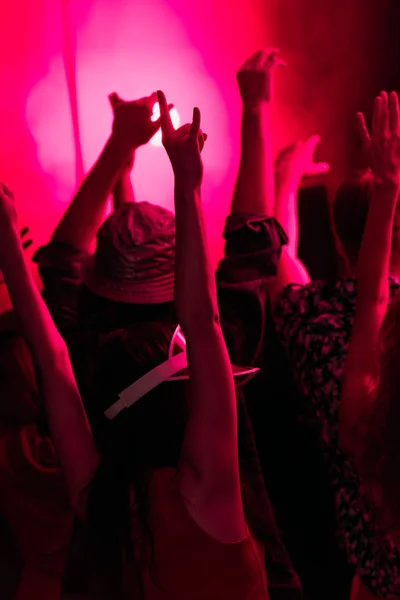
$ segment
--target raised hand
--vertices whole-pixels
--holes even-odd
[[[155,93],[148,97],[133,101],[127,102],[122,100],[117,94],[114,93],[108,96],[114,112],[113,135],[118,141],[129,144],[134,150],[143,145],[147,144],[150,140],[160,128],[160,118],[156,121],[151,120],[154,105],[157,101],[157,94]]]
[[[329,169],[329,165],[323,162],[319,163],[314,163],[314,155],[316,148],[320,141],[320,136],[312,136],[305,142],[299,141],[285,148],[280,151],[275,162],[275,168],[277,177],[294,186],[298,186],[302,178],[314,176],[327,172]]]
[[[163,144],[170,159],[175,176],[180,185],[184,186],[187,190],[194,190],[201,186],[203,175],[203,165],[201,157],[201,153],[207,136],[200,130],[201,117],[199,108],[194,108],[192,123],[184,125],[177,130],[175,130],[171,119],[167,102],[164,93],[160,91],[158,93],[158,100],[160,107],[160,116]]]
[[[118,94],[113,93],[108,96],[110,104],[115,118],[115,114],[116,108],[120,105],[125,102],[125,101],[120,98]],[[130,174],[133,168],[135,160],[135,148],[133,148],[131,152],[128,160],[125,166],[124,173]]]
[[[237,79],[242,99],[245,104],[256,105],[263,102],[270,103],[273,96],[273,86],[274,74],[277,67],[285,67],[286,63],[279,58],[279,50],[275,49],[269,49],[265,51],[261,50],[255,53],[251,58],[246,61],[237,74]]]
[[[0,183],[0,235],[7,231],[12,227],[17,227],[17,213],[15,203],[14,195],[4,184]]]
[[[20,230],[20,238],[23,251],[24,250],[26,250],[32,245],[33,241],[28,237],[30,232],[29,227],[25,227]],[[1,270],[0,273],[0,285],[4,285],[5,282]]]
[[[357,113],[357,119],[358,127],[365,153],[368,158],[369,164],[377,180],[383,182],[388,182],[400,187],[400,122],[399,99],[396,92],[391,92],[389,98],[387,92],[381,92],[381,94],[375,99],[371,133],[370,135],[366,125],[363,113]]]
[[[29,227],[25,227],[20,230],[20,237],[23,249],[26,250],[33,244],[32,238],[31,240],[28,236],[30,232]]]

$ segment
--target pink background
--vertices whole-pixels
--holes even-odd
[[[81,171],[76,156],[65,66],[70,70],[76,59],[76,79],[78,114],[84,173],[92,166],[110,132],[111,114],[106,94],[115,91],[125,98],[136,98],[161,88],[175,105],[182,120],[187,121],[195,104],[201,108],[204,129],[209,136],[204,154],[205,169],[204,200],[214,260],[220,256],[223,221],[228,211],[238,161],[240,114],[240,99],[236,87],[235,72],[244,60],[259,47],[279,46],[290,64],[287,71],[278,75],[275,144],[281,146],[295,139],[317,133],[324,135],[319,157],[331,161],[332,169],[328,182],[332,188],[347,171],[354,111],[365,106],[377,90],[370,82],[380,69],[376,48],[371,42],[384,27],[383,2],[376,8],[367,8],[367,2],[338,0],[169,0],[38,0],[32,1],[14,0],[1,8],[2,35],[0,39],[2,92],[0,99],[2,141],[0,145],[0,179],[13,189],[18,201],[21,226],[30,226],[34,243],[32,251],[46,241],[74,192]],[[163,149],[152,145],[139,151],[133,175],[137,199],[156,202],[172,208],[172,173]],[[1,308],[7,304],[4,287],[0,291]]]

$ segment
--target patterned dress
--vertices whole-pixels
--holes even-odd
[[[314,282],[306,286],[292,285],[283,290],[275,315],[277,332],[291,365],[297,384],[307,401],[308,416],[318,429],[335,491],[339,539],[344,545],[350,563],[356,566],[360,579],[375,596],[386,598],[391,596],[400,597],[400,552],[392,540],[377,524],[373,508],[362,493],[358,473],[348,455],[340,449],[338,441],[338,416],[342,377],[356,305],[356,287],[354,279],[343,279],[330,282]],[[390,278],[391,296],[400,288],[400,281]]]

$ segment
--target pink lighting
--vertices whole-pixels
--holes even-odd
[[[168,101],[174,104],[173,118],[182,124],[191,118],[193,106],[198,105],[202,113],[202,126],[209,137],[204,151],[205,177],[203,197],[211,244],[217,259],[222,247],[221,232],[224,218],[228,212],[237,165],[240,122],[240,101],[235,79],[235,72],[246,56],[265,43],[258,0],[249,0],[244,11],[243,0],[201,0],[148,0],[144,2],[129,2],[125,0],[61,0],[57,2],[42,1],[33,4],[23,0],[17,3],[9,3],[2,14],[5,34],[0,43],[7,59],[1,66],[2,80],[8,83],[11,91],[0,98],[3,138],[8,141],[0,146],[1,176],[15,192],[22,224],[30,227],[34,243],[33,249],[47,240],[76,189],[76,175],[74,133],[65,67],[64,29],[70,31],[75,58],[78,120],[84,167],[86,173],[96,159],[110,132],[113,117],[107,96],[114,91],[125,99],[140,97],[160,88],[165,91]],[[160,139],[157,135],[149,145],[138,152],[132,177],[137,198],[172,207],[172,173],[167,158],[159,149]],[[9,303],[0,289],[0,305],[5,306]]]
[[[172,122],[176,130],[181,124],[181,120],[177,110],[174,107],[170,112]],[[158,147],[162,147],[162,136],[160,130],[152,139],[150,142],[151,145]],[[156,121],[160,116],[160,110],[159,105],[157,102],[154,106],[153,111],[152,121]]]

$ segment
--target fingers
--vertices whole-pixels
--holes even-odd
[[[383,136],[389,136],[390,131],[389,126],[389,110],[388,95],[386,91],[382,91],[380,95],[381,99],[380,120],[380,131]]]
[[[123,102],[123,101],[119,96],[117,93],[113,92],[108,96],[110,104],[114,108],[119,104]]]
[[[330,168],[329,164],[324,162],[316,163],[313,162],[313,158],[317,145],[320,143],[321,139],[319,135],[313,135],[304,143],[305,155],[307,158],[307,166],[305,170],[305,176],[313,176],[321,174],[327,172]]]
[[[160,123],[163,135],[163,136],[167,136],[171,134],[174,130],[174,128],[170,114],[169,109],[165,95],[162,91],[157,91],[157,99],[159,104],[160,110]]]
[[[198,138],[200,130],[201,118],[201,114],[199,108],[195,107],[193,110],[193,114],[192,125],[191,123],[189,138],[197,144],[198,142]]]
[[[267,56],[265,52],[263,50],[259,50],[250,58],[249,62],[249,66],[256,69],[261,69],[264,67],[267,60]]]
[[[319,162],[321,163],[315,163],[311,164],[309,168],[307,170],[307,175],[313,175],[313,176],[322,174],[327,172],[331,169],[329,164],[324,162]]]
[[[380,134],[381,112],[382,100],[381,96],[377,96],[375,99],[374,103],[372,123],[372,137],[375,138]]]
[[[27,250],[33,243],[33,241],[29,239],[29,240],[24,241],[22,242],[22,246],[23,250]]]
[[[321,140],[320,136],[316,135],[314,135],[309,138],[304,145],[312,157],[314,153],[317,145],[319,144]]]
[[[266,56],[265,66],[270,69],[277,68],[287,68],[287,62],[280,58],[280,50],[274,49],[276,50],[267,51]]]
[[[161,126],[161,119],[160,117],[156,118],[155,117],[160,114],[160,108],[157,99],[157,103],[154,106],[153,111],[153,115],[151,119],[153,123],[153,127],[155,128],[155,131],[159,131],[158,130]],[[174,108],[174,104],[168,104],[168,109],[170,113],[173,108]]]
[[[390,129],[392,133],[399,136],[400,134],[400,128],[399,101],[398,94],[392,91],[390,95]]]
[[[266,67],[286,67],[286,62],[279,58],[280,50],[273,48],[269,48],[267,49],[258,51],[249,58],[243,65],[241,70],[248,70],[253,69],[260,70]]]
[[[358,112],[356,115],[357,128],[361,139],[362,144],[364,148],[367,147],[370,141],[370,137],[367,126],[366,125],[364,114],[362,112]]]
[[[9,197],[14,199],[14,195],[12,191],[3,183],[0,183],[0,191],[9,196]]]

